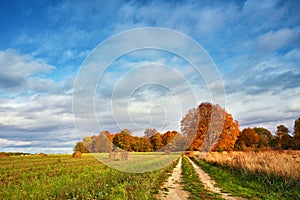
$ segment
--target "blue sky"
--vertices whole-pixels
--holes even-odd
[[[31,1],[3,1],[0,8],[0,125],[0,151],[53,152],[71,152],[73,146],[82,136],[100,132],[99,127],[91,127],[78,135],[74,121],[72,105],[73,84],[78,71],[85,59],[96,46],[113,35],[133,28],[154,27],[166,28],[181,32],[192,38],[205,49],[217,66],[223,81],[226,94],[226,108],[240,124],[240,128],[258,126],[266,127],[274,133],[278,125],[283,124],[292,129],[294,120],[299,117],[300,109],[300,26],[299,1],[280,1],[276,0],[266,1],[251,0],[247,1],[120,1]],[[125,100],[132,119],[121,118],[123,110],[115,108],[119,116],[113,115],[107,98],[100,98],[105,94],[112,94],[115,84],[120,82],[132,67],[152,63],[171,66],[187,79],[201,99],[209,101],[209,94],[201,77],[193,77],[187,62],[174,55],[166,52],[149,50],[134,53],[121,57],[114,62],[100,80],[97,88],[96,115],[103,129],[116,131],[120,128],[132,128],[133,134],[141,134],[143,129],[150,126],[162,131],[170,129],[179,129],[179,120],[188,108],[177,109],[178,101],[166,87],[150,85],[140,86],[126,99],[117,95],[116,103]],[[182,86],[181,82],[169,75],[168,81],[176,86]],[[192,107],[196,105],[186,97],[185,102]],[[127,82],[123,82],[121,90],[126,92]],[[131,79],[136,79],[140,75],[131,72]],[[114,117],[119,119],[119,128],[114,121]],[[143,73],[154,73],[149,71],[145,68]],[[133,120],[136,126],[131,127]],[[162,72],[162,78],[167,77]]]

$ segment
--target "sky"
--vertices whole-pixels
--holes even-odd
[[[191,39],[203,48],[202,54],[198,58],[211,58],[211,68],[217,67],[214,71],[221,80],[224,91],[224,102],[222,106],[239,122],[240,128],[259,126],[268,128],[273,134],[280,123],[286,126],[293,132],[294,120],[300,117],[300,1],[259,0],[237,1],[167,1],[163,0],[147,1],[79,1],[74,0],[46,1],[21,0],[19,1],[2,1],[0,8],[0,151],[12,151],[36,153],[40,152],[53,153],[70,153],[75,143],[85,136],[96,134],[103,130],[108,130],[113,133],[126,128],[130,129],[133,135],[142,135],[145,128],[155,128],[162,133],[167,130],[180,130],[180,120],[189,109],[204,101],[212,101],[212,86],[183,56],[161,49],[142,49],[119,55],[107,66],[102,74],[90,73],[85,80],[95,80],[92,106],[85,95],[73,97],[79,86],[75,84],[80,78],[93,55],[101,61],[101,55],[95,55],[105,42],[111,41],[112,36],[119,35],[132,29],[138,30],[148,27],[161,28],[158,30],[172,30]],[[109,49],[112,53],[135,44],[134,37],[131,41],[127,40],[112,45]],[[171,45],[180,43],[175,40],[169,42],[167,37],[158,34],[154,37],[159,43]],[[185,46],[186,53],[195,53]],[[94,112],[86,112],[87,105]],[[152,37],[145,35],[144,41]],[[91,120],[98,122],[97,126]]]

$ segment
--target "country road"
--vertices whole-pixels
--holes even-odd
[[[171,175],[164,184],[159,192],[157,198],[163,200],[184,200],[188,199],[189,195],[188,191],[183,190],[183,186],[181,183],[182,170],[181,168],[182,162],[182,158],[181,156],[178,162]],[[221,188],[217,187],[215,181],[211,179],[211,177],[205,172],[189,158],[187,157],[196,172],[199,179],[202,183],[205,189],[210,192],[221,195],[222,199],[233,200],[245,200],[245,198],[232,196],[228,193],[224,193]]]
[[[182,158],[181,156],[178,163],[176,166],[173,171],[171,175],[167,180],[160,191],[158,197],[156,198],[163,200],[184,200],[188,199],[189,194],[188,191],[183,190],[183,186],[179,183],[181,183],[181,176],[182,172],[181,168],[182,162]]]
[[[215,186],[215,181],[211,179],[212,178],[197,165],[188,157],[187,157],[189,161],[192,165],[194,169],[197,173],[198,176],[200,180],[203,184],[205,189],[211,192],[218,194],[220,194],[222,198],[229,200],[245,200],[245,198],[240,197],[236,197],[232,196],[228,193],[224,193],[221,188]]]

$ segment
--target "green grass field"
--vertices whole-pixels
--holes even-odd
[[[131,153],[129,159],[123,161],[118,156],[112,159],[108,159],[108,154],[104,153],[98,154],[85,154],[80,158],[74,158],[70,155],[49,155],[44,157],[37,155],[15,156],[0,158],[0,199],[112,199],[117,200],[136,199],[140,200],[149,199],[155,199],[159,189],[177,163],[180,153],[171,153],[169,156],[164,153]],[[249,171],[244,168],[237,168],[197,159],[193,160],[216,181],[216,185],[231,194],[249,199],[300,199],[299,180],[295,179],[268,174],[264,172]],[[183,188],[191,193],[189,199],[221,199],[220,195],[214,194],[205,190],[195,171],[190,163],[183,156],[182,165],[182,180]]]
[[[132,173],[140,173],[149,172],[161,169],[166,167],[180,156],[180,153],[178,153],[174,152],[169,155],[165,155],[165,153],[161,152],[136,152],[130,154],[130,158],[127,160],[120,160],[119,156],[118,156],[114,159],[109,159],[108,157],[108,153],[96,153],[92,154],[96,159],[102,163],[103,163],[112,168],[116,169],[120,171]]]
[[[33,156],[13,156],[6,158],[0,158],[0,198],[3,199],[121,199],[154,199],[159,187],[169,173],[173,168],[178,155],[174,154],[170,155],[163,155],[162,153],[146,154],[133,153],[129,161],[121,161],[117,159],[109,161],[113,166],[122,167],[128,171],[133,169],[133,167],[141,168],[147,166],[169,163],[169,165],[155,171],[143,173],[128,173],[119,171],[102,164],[91,154],[86,154],[79,158],[74,158],[70,155],[50,155],[43,157],[37,155]],[[107,154],[99,154],[95,156],[99,159],[107,159]]]

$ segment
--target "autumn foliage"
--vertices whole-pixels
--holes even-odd
[[[232,116],[221,106],[210,103],[202,103],[195,108],[190,109],[181,121],[181,133],[174,131],[168,131],[163,134],[159,133],[156,129],[146,129],[142,137],[132,135],[131,131],[127,129],[123,130],[112,135],[109,131],[104,131],[97,135],[85,137],[75,145],[74,150],[82,153],[95,152],[114,152],[120,149],[127,151],[142,152],[160,151],[166,152],[192,150],[193,151],[224,151],[241,150],[245,151],[272,150],[300,149],[300,118],[295,120],[294,131],[293,137],[290,134],[290,130],[283,125],[278,125],[276,134],[272,135],[270,131],[262,127],[246,128],[240,131],[238,121],[234,120]]]
[[[241,150],[253,149],[253,148],[257,147],[257,146],[259,142],[259,137],[255,130],[254,130],[250,128],[247,128],[243,130],[239,136],[237,141],[235,142],[237,143],[236,146],[238,146],[240,149]]]
[[[181,129],[183,134],[187,137],[189,142],[191,143],[189,147],[190,150],[199,150],[203,151],[218,150],[233,150],[235,142],[240,132],[239,129],[238,122],[233,120],[232,116],[228,113],[223,108],[218,105],[214,105],[210,103],[202,103],[196,108],[191,109],[184,117],[181,122]]]
[[[89,152],[93,153],[98,152],[114,152],[120,149],[127,151],[142,152],[161,151],[170,150],[168,151],[182,150],[183,143],[185,139],[176,131],[168,131],[162,135],[154,129],[145,130],[145,134],[150,132],[153,134],[148,134],[142,137],[134,136],[131,133],[129,129],[123,129],[122,131],[114,134],[109,133],[108,131],[104,131],[97,135],[85,137],[84,136],[83,141],[77,142],[74,148],[74,151],[79,151],[83,153],[87,153]]]

